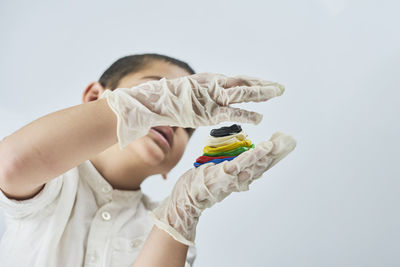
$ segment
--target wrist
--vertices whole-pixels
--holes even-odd
[[[140,103],[132,96],[129,88],[118,88],[113,91],[106,89],[99,98],[105,98],[109,106],[114,113],[117,117],[117,136],[120,149],[122,150],[129,144],[135,140],[143,136],[147,133],[151,126],[145,125],[140,124],[147,121],[149,121],[144,118],[142,113],[145,113],[146,108]]]
[[[153,221],[155,225],[156,226],[167,233],[177,241],[188,246],[195,246],[195,244],[194,239],[195,241],[196,228],[198,220],[194,220],[194,225],[192,224],[190,231],[181,229],[179,231],[168,223],[168,221],[158,217],[155,212],[156,211],[149,211],[149,214]]]

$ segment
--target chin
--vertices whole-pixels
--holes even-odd
[[[130,149],[139,157],[140,157],[142,161],[148,165],[153,166],[160,166],[161,163],[165,160],[166,156],[163,150],[148,137],[144,136],[133,143],[129,145]]]

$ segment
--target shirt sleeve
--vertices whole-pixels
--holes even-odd
[[[60,193],[63,182],[63,176],[59,176],[46,183],[43,189],[37,194],[33,197],[29,199],[23,200],[16,200],[6,197],[4,193],[0,189],[0,207],[4,210],[5,214],[15,219],[20,219],[34,214],[38,212],[54,201]]]
[[[189,246],[187,255],[184,267],[193,267],[193,264],[197,254],[197,250],[195,246]],[[147,209],[148,210],[152,210],[156,208],[160,203],[160,201],[154,201],[150,199],[147,195],[143,193],[143,195],[142,199],[144,204]]]
[[[195,246],[189,246],[186,260],[185,265],[184,267],[193,267],[193,264],[195,260],[197,254],[197,250]]]

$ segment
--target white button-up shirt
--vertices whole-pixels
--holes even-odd
[[[9,199],[0,191],[0,207],[4,208],[6,219],[6,230],[0,242],[0,267],[39,267],[116,266],[120,267],[132,266],[139,253],[144,242],[153,226],[153,223],[148,215],[148,211],[156,207],[159,203],[151,201],[141,190],[132,191],[116,190],[101,176],[89,159],[76,167],[48,182],[40,193],[31,199],[20,201]],[[185,267],[192,265],[196,255],[196,248],[190,246]]]

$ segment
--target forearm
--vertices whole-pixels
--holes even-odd
[[[7,195],[17,198],[24,198],[36,192],[41,186],[52,178],[56,177],[117,142],[116,130],[117,118],[108,105],[106,99],[98,99],[98,100],[74,106],[48,114],[28,124],[15,132],[0,142],[0,166],[2,175],[0,179],[0,187]]]
[[[182,267],[185,265],[186,255],[187,257],[188,246],[181,243],[177,241],[164,231],[160,229],[156,226],[154,226],[143,246],[138,257],[133,266],[134,267],[161,267],[159,266],[168,267]]]

